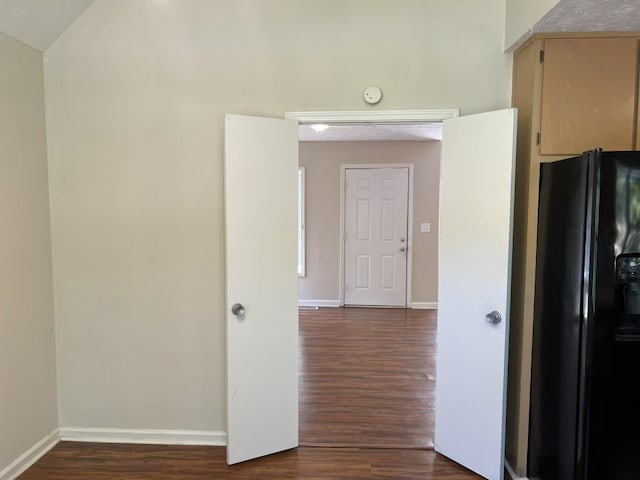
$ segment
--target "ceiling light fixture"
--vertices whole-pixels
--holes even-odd
[[[329,125],[325,124],[312,124],[311,127],[313,130],[319,133],[323,132],[324,131],[329,128]]]

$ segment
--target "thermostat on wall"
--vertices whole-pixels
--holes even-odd
[[[367,103],[372,104],[376,104],[380,101],[382,96],[382,92],[380,88],[372,86],[365,89],[364,94],[364,99]]]

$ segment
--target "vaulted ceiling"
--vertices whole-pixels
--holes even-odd
[[[35,49],[44,51],[96,0],[0,0],[0,31]]]
[[[0,31],[34,48],[44,51],[96,0],[0,0]],[[640,0],[561,0],[558,5],[540,20],[521,41],[532,34],[538,32],[618,31],[640,31]]]
[[[530,30],[529,34],[548,32],[590,32],[613,31],[640,31],[640,0],[562,0],[549,12]]]

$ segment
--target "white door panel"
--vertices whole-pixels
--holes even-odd
[[[228,432],[227,461],[231,464],[298,446],[298,332],[297,219],[298,127],[296,121],[227,115],[225,119],[225,170],[227,333],[227,428]],[[237,316],[230,312],[234,303],[243,304],[246,314]]]
[[[509,109],[500,111],[462,117],[444,121],[440,190],[439,267],[435,448],[439,452],[491,480],[503,479],[506,364],[509,312],[516,111]],[[488,323],[484,316],[494,310],[500,312],[503,321],[495,325]]]
[[[345,170],[345,183],[346,181],[344,238],[345,252],[345,305],[367,305],[406,306],[407,257],[408,168],[399,168],[349,168]]]

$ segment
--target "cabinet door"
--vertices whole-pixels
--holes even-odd
[[[578,154],[595,147],[601,147],[606,150],[630,150],[634,148],[634,112],[636,100],[636,83],[638,59],[638,40],[634,38],[576,38],[572,39],[551,39],[545,40],[541,121],[541,154]]]

